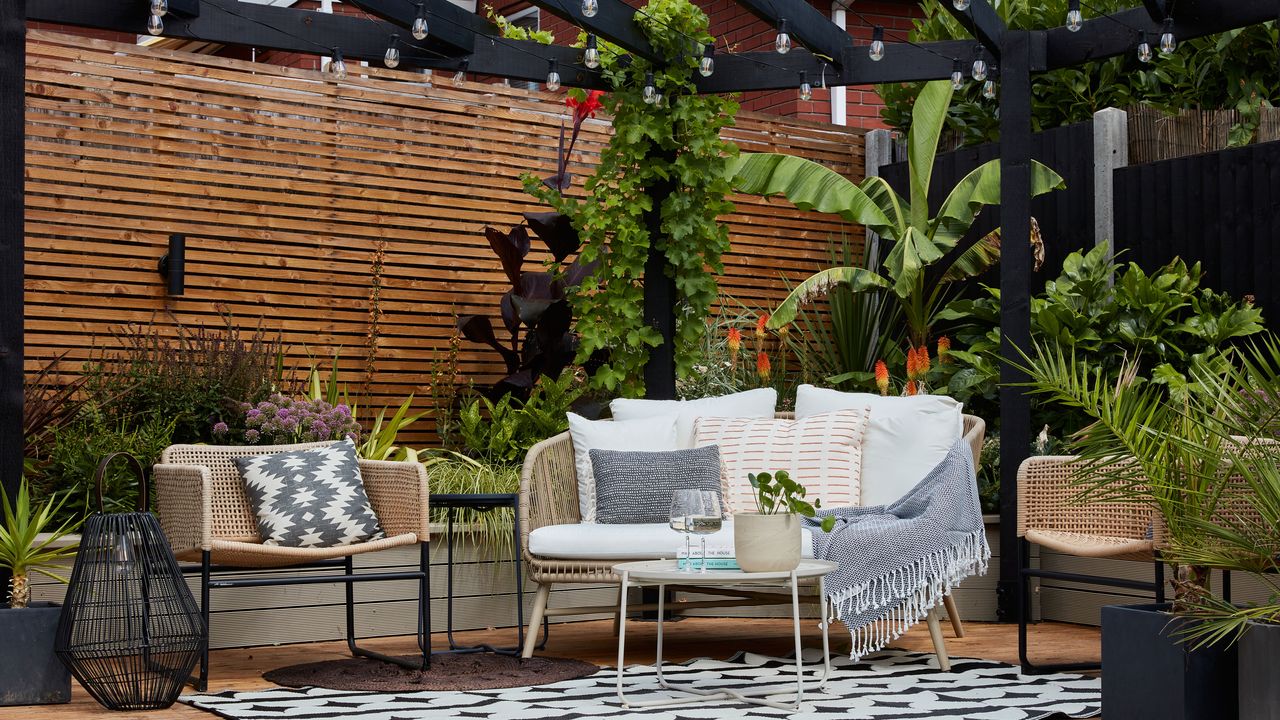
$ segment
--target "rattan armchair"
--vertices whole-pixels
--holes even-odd
[[[372,657],[403,665],[407,662],[357,647],[354,632],[354,582],[416,579],[419,583],[419,613],[417,633],[422,654],[420,667],[426,667],[430,658],[428,480],[425,468],[417,463],[360,460],[363,485],[386,537],[358,544],[328,548],[296,548],[263,545],[244,484],[232,458],[290,451],[325,446],[328,442],[280,446],[234,446],[174,445],[166,449],[154,470],[156,505],[162,528],[178,560],[199,562],[201,581],[201,609],[208,634],[211,588],[251,587],[338,581],[346,585],[347,643],[353,655]],[[354,574],[352,556],[412,544],[420,545],[418,571]],[[211,574],[227,570],[261,569],[283,567],[332,567],[345,569],[342,575],[293,577],[281,576],[238,579],[211,579]],[[202,691],[208,687],[208,645],[206,641],[197,688]]]
[[[1024,673],[1095,669],[1100,665],[1088,662],[1039,666],[1028,659],[1028,626],[1031,614],[1029,582],[1034,577],[1151,591],[1157,602],[1164,602],[1163,562],[1159,560],[1159,549],[1165,537],[1164,523],[1153,505],[1135,500],[1113,500],[1081,502],[1080,469],[1077,458],[1070,456],[1035,456],[1022,461],[1017,476],[1017,534],[1019,541],[1020,568],[1018,609],[1020,659]],[[1032,544],[1060,553],[1081,557],[1150,562],[1154,564],[1154,582],[1027,568]]]
[[[612,566],[625,560],[595,559],[588,560],[545,557],[529,552],[529,535],[538,528],[552,525],[575,524],[581,522],[572,439],[567,432],[537,443],[527,455],[521,478],[519,510],[524,558],[528,566],[528,578],[538,586],[523,650],[523,657],[530,657],[535,649],[537,629],[545,617],[588,614],[613,614],[616,632],[618,605],[550,608],[548,602],[552,587],[557,584],[620,584],[621,578],[613,573]],[[789,603],[791,599],[768,594],[725,591],[730,600],[711,600],[679,603],[682,609]],[[976,416],[964,415],[963,434],[971,448],[976,467],[985,435],[985,422]],[[948,661],[936,612],[929,615],[930,630],[940,661],[945,667]],[[963,626],[952,598],[948,595],[945,600],[945,606],[957,637],[964,636]],[[657,610],[657,604],[628,604],[631,610]],[[791,418],[791,413],[779,413],[778,418]]]

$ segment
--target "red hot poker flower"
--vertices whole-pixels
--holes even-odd
[[[917,349],[916,360],[917,368],[919,377],[923,377],[929,373],[931,367],[931,363],[929,353],[927,346],[923,345]]]
[[[728,329],[727,340],[727,347],[735,362],[742,345],[742,336],[740,330],[734,326]]]
[[[878,360],[875,365],[875,379],[876,385],[882,396],[888,394],[889,386],[889,374],[886,363],[882,360]]]
[[[757,321],[756,328],[756,334],[763,335],[766,331],[766,327],[770,318],[769,314],[765,313],[760,315]]]
[[[906,356],[906,373],[909,381],[913,381],[918,377],[919,373],[916,351],[914,347],[909,347]]]
[[[937,342],[937,354],[939,359],[942,363],[946,364],[951,362],[950,354],[951,348],[951,342],[948,336],[941,336]]]
[[[762,382],[767,383],[771,376],[771,364],[767,354],[762,351],[757,354],[757,374]]]

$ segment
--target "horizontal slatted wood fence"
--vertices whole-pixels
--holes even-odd
[[[29,371],[66,352],[62,370],[74,373],[89,355],[94,342],[110,345],[122,324],[151,322],[217,325],[223,313],[282,335],[294,363],[341,353],[344,381],[358,388],[365,378],[374,251],[386,248],[380,300],[381,318],[370,392],[373,405],[396,403],[412,392],[421,398],[434,353],[445,351],[456,314],[495,314],[506,281],[481,232],[486,224],[505,228],[521,222],[521,211],[542,209],[521,190],[520,173],[553,173],[559,134],[566,115],[563,97],[481,83],[455,84],[442,77],[356,66],[346,82],[327,81],[320,73],[32,31],[28,35],[27,102],[27,338]],[[721,292],[751,306],[772,304],[784,293],[784,276],[794,282],[826,262],[828,240],[861,233],[834,217],[796,211],[781,201],[737,196],[737,212],[724,218],[733,238]],[[724,133],[745,151],[777,150],[808,157],[856,178],[863,168],[861,131],[745,113]],[[186,294],[167,299],[157,266],[171,232],[187,235]],[[611,132],[606,120],[587,121],[571,168],[581,180]],[[461,367],[465,378],[481,384],[495,380],[500,367],[492,352],[464,343]],[[429,443],[430,423],[410,442]]]

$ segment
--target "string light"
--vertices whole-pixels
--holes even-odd
[[[714,44],[708,42],[703,49],[703,55],[699,63],[699,72],[702,77],[710,77],[714,71]]]
[[[151,0],[150,5],[150,11],[152,15],[163,17],[168,13],[168,0]]]
[[[877,62],[883,59],[885,54],[884,33],[884,28],[880,26],[875,26],[873,30],[872,40],[869,47],[869,56],[871,60]]]
[[[812,100],[812,88],[807,78],[807,71],[801,71],[800,75],[801,81],[799,89],[799,97],[801,101],[807,102]]]
[[[988,77],[983,84],[982,93],[983,97],[989,100],[995,100],[997,96],[997,87],[996,78],[998,75],[998,67],[993,65],[990,69]]]
[[[1177,43],[1173,30],[1173,21],[1172,17],[1165,17],[1163,25],[1163,31],[1160,40],[1160,50],[1161,54],[1166,55],[1172,54],[1176,49]]]
[[[1137,48],[1137,55],[1139,60],[1143,63],[1149,63],[1153,60],[1153,55],[1151,47],[1148,41],[1147,33],[1144,31],[1140,31],[1139,36],[1139,42]]]
[[[600,64],[600,57],[597,38],[594,34],[588,34],[586,40],[586,47],[584,51],[583,60],[585,66],[592,69],[598,68]]]
[[[428,35],[428,26],[425,5],[420,2],[417,6],[417,10],[415,18],[411,26],[411,33],[414,39],[419,40],[424,40]]]
[[[561,86],[561,79],[557,69],[557,65],[555,60],[549,61],[549,69],[544,88],[550,92],[556,92]]]
[[[598,0],[582,0],[580,8],[582,16],[589,18],[593,17],[598,13],[599,9]]]
[[[400,62],[400,50],[398,50],[399,34],[392,34],[387,48],[384,55],[384,63],[386,67],[395,69]]]
[[[161,16],[156,14],[150,14],[147,21],[146,28],[149,34],[156,36],[161,35],[164,31],[164,24]]]
[[[1079,32],[1083,24],[1083,18],[1080,6],[1080,0],[1069,0],[1068,7],[1069,7],[1066,18],[1066,26],[1070,32]]]
[[[654,84],[654,76],[652,72],[647,72],[645,78],[645,84],[642,90],[642,97],[645,103],[652,105],[656,103],[660,97]]]
[[[792,48],[792,41],[788,31],[788,21],[784,18],[779,19],[778,32],[775,39],[774,49],[779,54],[787,54]]]
[[[975,59],[972,66],[971,75],[975,81],[980,82],[986,80],[988,73],[988,65],[983,56],[982,46],[978,46],[975,50]]]
[[[961,11],[965,11],[969,9],[970,5],[970,0],[953,0],[953,6],[956,10]]]
[[[953,89],[958,91],[963,89],[965,81],[965,77],[961,60],[958,58],[953,59],[953,71],[951,75],[952,85]]]
[[[347,70],[340,48],[335,47],[332,52],[332,58],[329,63],[328,67],[328,71],[332,78],[339,80],[343,80],[347,78]]]
[[[461,85],[465,80],[466,71],[469,65],[469,58],[464,58],[456,72],[454,74],[452,80],[456,87],[457,86]]]

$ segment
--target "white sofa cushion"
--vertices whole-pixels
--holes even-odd
[[[684,548],[684,535],[673,530],[666,524],[612,524],[579,523],[539,527],[529,534],[528,552],[540,557],[582,560],[618,560],[675,559],[677,550]],[[729,521],[724,523],[720,532],[707,536],[708,547],[733,547],[733,523]],[[802,532],[802,558],[812,558],[812,535],[806,527]],[[700,539],[694,535],[692,541],[696,551]]]
[[[618,398],[610,403],[611,414],[615,420],[622,421],[637,420],[677,413],[677,435],[680,450],[694,448],[694,423],[699,417],[774,418],[777,402],[777,391],[771,388],[760,388],[718,397],[703,398],[694,400],[653,400]]]
[[[905,397],[888,397],[866,393],[848,393],[804,384],[797,389],[796,418],[801,419],[848,408],[870,408],[870,418],[862,450],[862,464],[860,504],[865,506],[888,504],[900,499],[942,461],[963,431],[962,404],[950,397],[938,395],[921,395]]]
[[[596,485],[589,454],[591,449],[646,451],[673,451],[677,449],[676,429],[677,415],[672,414],[631,421],[590,420],[574,413],[568,413],[569,430],[574,451],[580,514],[582,522],[594,523],[596,519]]]
[[[696,424],[696,442],[698,446],[718,445],[724,470],[723,491],[725,504],[733,512],[755,512],[757,505],[748,475],[765,471],[787,470],[793,480],[806,487],[808,499],[820,498],[824,507],[852,506],[858,504],[863,442],[868,420],[865,407],[811,416],[800,420],[703,417]]]

